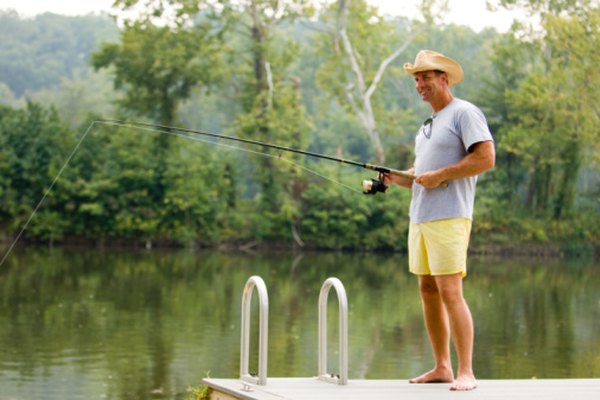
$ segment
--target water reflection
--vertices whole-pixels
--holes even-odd
[[[30,249],[12,254],[0,272],[0,398],[15,399],[186,399],[186,389],[208,375],[215,377],[234,377],[239,373],[240,309],[242,288],[250,275],[260,275],[268,286],[270,306],[269,339],[269,376],[314,376],[317,371],[317,299],[322,282],[330,276],[337,276],[345,284],[349,302],[349,378],[404,379],[431,367],[431,355],[422,321],[416,279],[406,272],[406,260],[399,255],[326,254],[237,254],[153,251],[149,252],[42,249]],[[479,378],[587,378],[600,376],[600,269],[591,262],[575,264],[542,261],[473,259],[464,289],[474,315],[476,331],[475,368]],[[329,306],[329,368],[337,369],[337,302],[332,294]],[[252,349],[257,349],[258,309],[255,299],[252,324]],[[255,350],[251,356],[251,368],[257,365]]]

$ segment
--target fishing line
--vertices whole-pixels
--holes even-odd
[[[7,258],[10,254],[28,226],[31,221],[55,185],[58,180],[77,151],[97,121],[93,121],[90,125],[80,139],[67,158],[65,162],[45,192],[40,200],[37,204],[15,239],[11,244],[0,262],[0,267],[2,266]]]
[[[250,139],[213,133],[186,128],[147,123],[143,122],[130,122],[126,124],[131,127],[140,128],[142,127],[154,130],[162,129],[170,133],[174,131],[178,134],[185,133],[186,138],[190,134],[227,140],[278,150],[282,152],[289,152],[355,166],[379,172],[377,179],[364,180],[362,183],[363,193],[373,195],[387,190],[388,186],[385,182],[385,176],[394,175],[410,181],[416,179],[415,175],[409,172],[372,164],[359,162],[355,161],[299,149]],[[125,121],[113,120],[101,120],[105,123],[120,124],[125,124]],[[441,182],[440,187],[448,187],[448,182]],[[265,155],[268,153],[262,152],[261,155]]]
[[[212,141],[207,139],[203,139],[197,136],[193,136],[188,133],[179,131],[178,130],[174,131],[163,127],[139,126],[135,123],[131,123],[111,120],[97,120],[98,124],[103,124],[137,129],[155,133],[162,133],[171,135],[210,145],[214,145],[229,149],[242,151],[247,153],[279,160],[283,161],[325,180],[334,183],[354,192],[362,194],[363,192],[353,187],[322,174],[317,171],[296,162],[290,159],[283,157],[281,151],[279,154],[275,155],[246,148],[220,142],[221,141]]]
[[[155,127],[148,124],[132,123],[114,120],[95,120],[89,126],[81,137],[48,187],[17,235],[0,261],[0,268],[9,256],[43,203],[50,193],[79,148],[96,124],[100,124],[124,127],[156,133],[163,133],[184,138],[198,142],[246,152],[252,154],[273,158],[289,163],[298,168],[302,169],[323,179],[339,185],[355,192],[362,193],[362,192],[350,186],[326,176],[312,169],[297,163],[292,160],[283,157],[281,152],[277,155],[270,154],[241,147],[205,139],[191,135],[187,132],[178,128],[171,129],[163,126]],[[213,136],[218,137],[218,135],[210,134]]]

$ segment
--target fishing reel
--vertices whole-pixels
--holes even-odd
[[[382,174],[379,174],[377,178],[378,179],[363,180],[362,185],[363,190],[363,194],[374,195],[379,192],[385,193],[388,187],[389,186],[385,184],[384,179]]]

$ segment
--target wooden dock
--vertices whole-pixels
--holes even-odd
[[[348,315],[347,298],[342,282],[334,277],[328,278],[321,287],[319,298],[319,324],[318,373],[317,377],[300,378],[277,378],[267,377],[268,296],[263,279],[257,276],[251,276],[244,287],[242,299],[242,323],[239,379],[204,379],[202,383],[211,389],[209,400],[410,400],[443,400],[447,399],[506,400],[529,400],[533,399],[554,400],[600,400],[600,379],[546,379],[514,380],[478,380],[478,387],[472,391],[462,392],[450,391],[450,384],[409,384],[408,379],[400,380],[349,380],[347,362]],[[339,375],[333,376],[328,373],[326,348],[327,330],[327,296],[331,288],[335,289],[338,297],[340,326]],[[249,367],[250,302],[254,286],[258,290],[260,324],[259,329],[258,376],[248,374]]]
[[[269,378],[266,385],[250,385],[238,379],[204,379],[203,383],[212,389],[210,400],[371,400],[438,400],[453,399],[502,400],[529,400],[533,399],[554,400],[600,400],[600,379],[542,379],[520,380],[478,380],[478,389],[468,392],[454,392],[449,390],[450,384],[409,384],[407,380],[350,380],[347,385],[338,385],[322,381],[316,378]]]

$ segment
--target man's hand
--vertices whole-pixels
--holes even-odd
[[[388,173],[382,173],[381,176],[383,180],[386,185],[393,183],[399,186],[407,188],[412,188],[412,183],[413,183],[412,179]],[[414,168],[412,167],[404,172],[408,173],[406,174],[413,175],[414,173]]]
[[[493,141],[485,141],[474,144],[471,148],[469,154],[456,164],[449,165],[440,169],[426,172],[420,175],[414,180],[419,184],[428,189],[432,189],[445,184],[443,183],[455,179],[460,179],[478,175],[487,170],[493,168],[495,161],[495,153]]]
[[[419,184],[428,189],[432,189],[436,188],[441,185],[444,181],[440,174],[436,171],[430,171],[416,177],[415,182]]]

